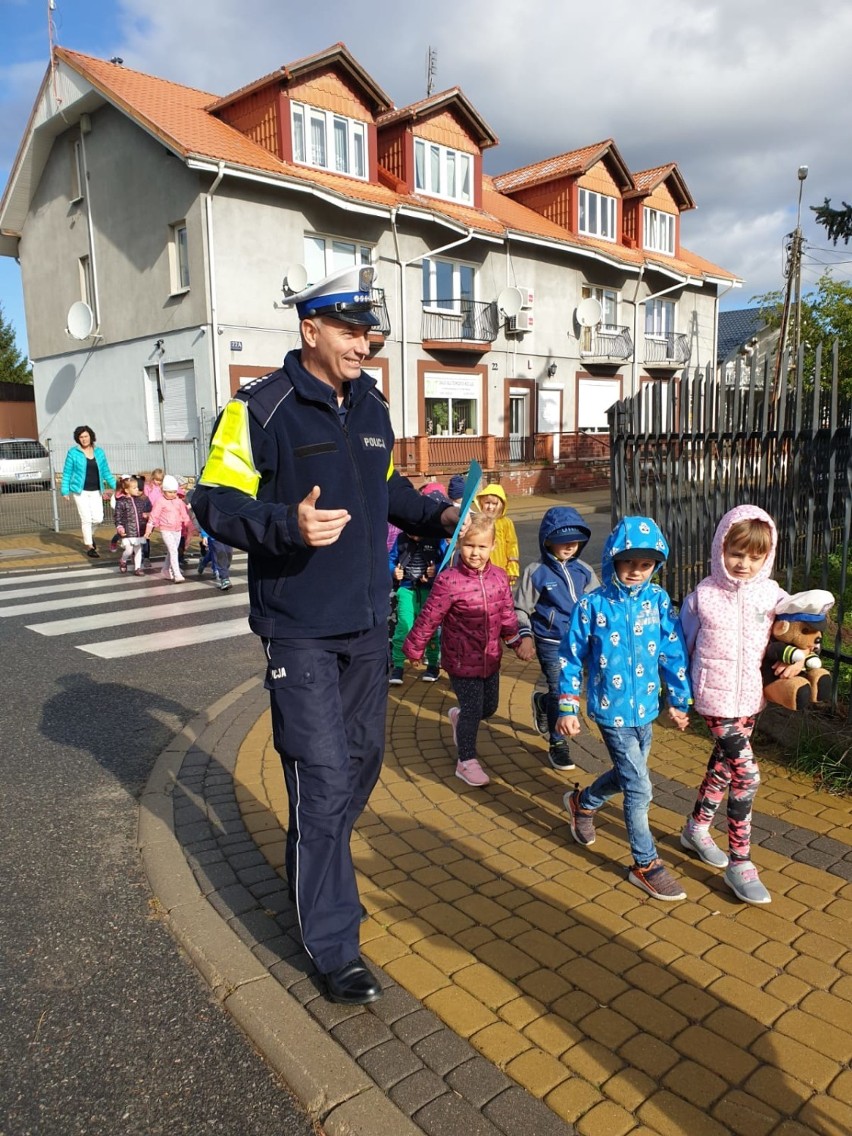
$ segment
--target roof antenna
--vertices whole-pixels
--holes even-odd
[[[426,74],[426,93],[427,97],[431,96],[433,92],[435,74],[437,67],[437,51],[429,45],[427,49]]]

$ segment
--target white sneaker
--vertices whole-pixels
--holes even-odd
[[[713,867],[724,868],[728,865],[728,857],[723,850],[718,847],[709,831],[709,827],[697,826],[691,816],[687,821],[680,836],[681,846],[696,853],[703,862]]]
[[[737,861],[729,864],[723,876],[724,881],[727,885],[742,901],[752,904],[767,904],[771,902],[770,893],[760,881],[757,869],[751,861]]]

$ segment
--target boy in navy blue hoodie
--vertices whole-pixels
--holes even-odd
[[[599,580],[593,568],[578,557],[592,535],[580,514],[572,507],[558,506],[547,510],[540,524],[539,535],[540,558],[526,567],[515,589],[515,607],[520,627],[532,629],[538,658],[548,691],[534,690],[532,697],[533,718],[536,729],[549,739],[549,762],[557,771],[574,769],[567,740],[556,732],[560,673],[559,644],[569,625],[574,606],[583,594],[599,586]]]

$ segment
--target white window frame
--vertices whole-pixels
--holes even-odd
[[[481,376],[447,373],[427,373],[424,377],[424,431],[428,433],[428,408],[431,403],[440,402],[445,404],[447,424],[440,432],[436,428],[431,436],[464,436],[469,429],[474,434],[480,434],[482,429],[481,417],[483,401]],[[461,415],[462,404],[471,404],[476,424],[470,423],[466,412],[463,419],[464,425],[460,431],[456,429]]]
[[[665,299],[655,299],[645,301],[645,337],[664,340],[676,332],[676,301]]]
[[[365,180],[369,174],[368,145],[368,130],[365,122],[299,102],[291,102],[291,118],[293,161],[299,164]]]
[[[620,327],[618,320],[620,297],[618,290],[590,285],[582,285],[582,299],[592,298],[600,302],[602,313],[602,320],[598,330],[598,335],[614,335],[619,333]],[[611,321],[606,319],[608,311],[614,317]]]
[[[349,266],[362,265],[368,266],[373,263],[374,250],[373,246],[345,238],[326,234],[307,232],[304,235],[304,246],[305,266],[308,273],[308,286],[316,283],[334,270]]]
[[[198,436],[198,416],[195,385],[195,368],[192,360],[183,360],[162,365],[164,404],[164,418],[166,430],[166,442],[186,441]],[[158,365],[153,364],[145,367],[145,396],[148,436],[150,442],[162,442],[160,418],[160,409],[157,389]]]
[[[618,219],[617,198],[581,187],[578,194],[578,232],[612,242],[617,240],[617,225]]]
[[[415,192],[471,205],[473,201],[474,156],[467,152],[450,148],[422,138],[414,138],[414,182]]]
[[[673,256],[675,253],[676,215],[645,206],[643,212],[643,249]]]
[[[179,295],[190,291],[190,280],[187,224],[185,219],[170,225],[168,246],[171,295]]]
[[[475,302],[477,290],[477,277],[476,266],[469,263],[438,258],[424,258],[422,262],[422,298],[425,310],[443,313],[454,312],[461,314],[461,299],[469,299]],[[448,266],[451,271],[452,292],[451,296],[442,295],[439,289],[439,272],[443,277]],[[470,294],[463,292],[463,279],[469,272]]]
[[[90,256],[87,254],[79,257],[78,264],[80,288],[80,293],[81,299],[94,311],[94,283]]]

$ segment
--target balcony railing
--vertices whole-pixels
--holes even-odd
[[[380,321],[379,325],[371,330],[376,334],[380,334],[386,337],[390,334],[391,327],[386,302],[384,289],[380,288],[373,288],[371,291],[371,296],[373,303],[373,313]]]
[[[445,299],[422,303],[421,337],[422,341],[491,343],[498,337],[498,316],[496,304],[492,302],[479,302],[466,299]]]
[[[653,365],[675,367],[688,363],[690,355],[689,337],[682,333],[671,333],[662,336],[645,336],[645,354],[644,361],[646,365]]]
[[[583,335],[581,343],[581,356],[587,361],[599,360],[603,361],[616,360],[622,361],[631,358],[633,351],[633,343],[630,329],[626,326],[617,326],[607,330],[588,327],[583,328]]]

